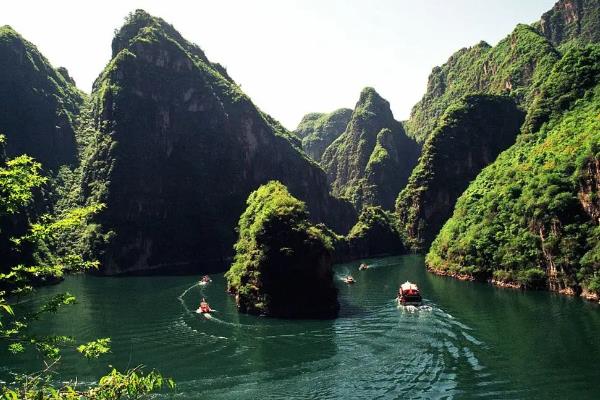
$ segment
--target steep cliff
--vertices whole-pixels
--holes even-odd
[[[42,163],[45,169],[55,170],[61,165],[73,165],[77,163],[77,149],[74,126],[76,117],[83,102],[83,97],[72,81],[65,79],[64,75],[53,68],[47,60],[34,45],[24,39],[9,26],[2,26],[0,30],[0,110],[0,132],[6,136],[7,142],[6,153],[11,157],[26,153]]]
[[[499,153],[512,145],[523,122],[524,114],[510,97],[486,95],[468,95],[458,103],[448,109],[436,128],[426,141],[418,164],[413,171],[408,184],[402,191],[398,197],[396,205],[400,229],[404,234],[410,247],[415,251],[426,250],[452,212],[457,199],[482,169],[494,161]]]
[[[600,292],[600,263],[598,217],[598,164],[600,143],[600,47],[595,45],[582,48],[571,48],[555,66],[540,89],[539,99],[532,104],[530,112],[543,117],[531,132],[522,134],[515,145],[503,153],[477,177],[457,202],[453,215],[433,243],[427,258],[428,268],[441,273],[466,275],[479,279],[491,279],[501,285],[544,287],[570,294],[583,294],[588,297],[597,297]]]
[[[394,119],[388,102],[379,96],[373,88],[365,88],[361,94],[345,132],[328,147],[322,157],[322,164],[332,185],[332,190],[335,195],[346,197],[358,208],[367,205],[380,205],[386,209],[392,209],[395,198],[407,181],[410,173],[416,162],[421,147],[414,141],[407,137],[401,124]]]
[[[90,231],[89,240],[93,253],[100,255],[104,273],[111,274],[130,272],[225,269],[236,236],[235,227],[249,193],[265,182],[275,179],[285,183],[293,195],[305,201],[313,219],[326,222],[336,230],[348,230],[355,217],[349,204],[330,197],[325,173],[297,147],[290,133],[274,120],[256,108],[220,65],[210,62],[199,47],[186,41],[171,25],[140,10],[130,15],[113,40],[113,58],[95,83],[92,96],[93,106],[92,116],[97,132],[91,141],[84,164],[83,193],[88,199],[105,203],[106,207],[95,219],[95,230]]]
[[[433,132],[447,108],[463,96],[468,94],[479,93],[501,95],[510,95],[521,107],[526,108],[532,102],[539,87],[560,55],[551,43],[535,29],[526,25],[518,25],[512,33],[493,47],[484,42],[472,47],[459,50],[443,65],[435,68],[430,75],[426,93],[420,101],[413,107],[410,118],[405,125],[409,134],[420,142],[424,142],[429,135]]]
[[[235,259],[226,275],[229,291],[236,296],[236,302],[239,310],[246,313],[289,318],[334,318],[338,312],[337,291],[334,285],[331,253],[333,249],[326,237],[318,228],[308,222],[308,215],[304,203],[293,197],[280,182],[269,182],[258,189],[249,196],[246,209],[240,218],[238,227],[239,237],[235,246],[236,252]]]
[[[307,114],[302,120],[294,132],[299,137],[302,139],[302,148],[311,158],[318,162],[320,161],[323,153],[330,144],[345,131],[352,115],[352,110],[343,108],[328,114],[314,113]]]
[[[580,44],[593,43],[598,43],[600,40],[600,0],[561,0],[556,3],[552,9],[542,15],[541,20],[533,25],[542,32],[547,39],[557,46],[573,41]]]

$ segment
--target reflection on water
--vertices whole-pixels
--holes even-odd
[[[80,381],[92,381],[106,371],[109,364],[122,369],[142,364],[156,368],[178,381],[177,393],[163,395],[168,398],[194,399],[200,396],[213,399],[270,398],[445,398],[485,397],[492,398],[591,398],[600,391],[596,368],[600,358],[600,308],[592,304],[547,293],[525,293],[433,276],[425,272],[422,257],[407,256],[369,261],[369,270],[358,271],[359,262],[337,266],[336,274],[339,279],[350,274],[357,280],[352,286],[338,281],[341,309],[339,318],[331,321],[278,320],[237,314],[233,299],[224,292],[225,282],[222,275],[213,276],[213,282],[205,286],[197,285],[199,277],[100,278],[85,276],[71,277],[61,285],[41,290],[38,299],[66,289],[76,295],[79,302],[67,313],[63,312],[39,322],[36,329],[75,336],[83,340],[111,336],[113,344],[113,353],[101,360],[85,361],[73,352],[65,352],[62,373],[66,376],[78,376]],[[399,307],[395,300],[398,285],[407,280],[417,282],[425,298],[421,307]],[[39,362],[28,355],[11,358],[0,352],[2,372],[36,367]],[[194,313],[203,296],[216,311],[209,317]]]

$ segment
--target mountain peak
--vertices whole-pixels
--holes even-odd
[[[116,32],[112,42],[112,57],[115,57],[121,50],[125,48],[134,37],[138,35],[140,31],[144,28],[160,24],[159,19],[154,17],[142,9],[138,9],[129,14],[125,19],[125,22],[121,28]]]
[[[356,106],[357,109],[361,109],[370,110],[374,109],[377,110],[383,108],[390,108],[389,102],[379,95],[375,89],[371,87],[365,87],[360,94],[359,100]]]
[[[184,49],[191,54],[198,57],[205,62],[209,63],[203,51],[196,45],[188,41],[170,24],[161,18],[156,17],[141,9],[138,9],[128,14],[122,27],[116,32],[112,42],[112,56],[113,58],[122,50],[128,47],[135,38],[149,32],[158,33],[175,41]]]

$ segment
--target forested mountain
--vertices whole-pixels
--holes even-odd
[[[327,114],[321,113],[310,113],[304,116],[302,120],[294,132],[302,141],[302,148],[313,159],[318,162],[321,160],[322,155],[330,144],[345,131],[352,115],[352,109],[342,108]]]
[[[429,78],[426,95],[413,107],[410,118],[406,124],[409,134],[422,143],[433,132],[447,108],[466,94],[479,93],[512,96],[519,105],[525,107],[531,103],[539,86],[550,71],[554,63],[559,59],[560,55],[551,43],[535,29],[526,25],[518,25],[511,34],[493,47],[483,41],[471,48],[463,48],[450,57],[444,65],[434,68]]]
[[[598,198],[598,151],[600,147],[600,86],[600,45],[590,45],[582,48],[572,47],[554,67],[540,88],[540,94],[530,108],[526,125],[516,144],[504,153],[481,173],[458,200],[453,216],[446,224],[433,244],[427,259],[428,266],[437,272],[462,275],[480,279],[493,279],[499,283],[531,287],[539,286],[574,294],[582,293],[595,298],[600,291],[600,264],[598,224],[598,212],[600,205]]]
[[[235,229],[249,194],[271,180],[281,181],[292,196],[306,203],[307,213],[331,239],[342,244],[335,252],[340,259],[399,251],[425,250],[455,209],[428,256],[429,267],[439,272],[528,284],[550,281],[551,288],[595,292],[599,256],[595,255],[598,222],[595,112],[598,77],[598,0],[561,0],[533,25],[519,25],[494,47],[483,42],[455,53],[445,64],[432,70],[425,94],[404,126],[394,119],[389,104],[372,87],[363,90],[354,110],[340,109],[328,114],[308,113],[293,134],[255,106],[221,66],[208,60],[202,49],[183,38],[171,25],[140,10],[131,14],[112,42],[112,58],[96,81],[89,99],[78,90],[65,68],[54,69],[34,47],[9,27],[0,28],[0,64],[5,72],[0,79],[0,132],[5,134],[8,158],[25,153],[41,162],[44,173],[69,165],[49,181],[44,193],[59,203],[61,212],[75,205],[104,204],[104,208],[91,219],[81,241],[91,257],[98,257],[106,274],[222,270],[229,264],[237,234]]]
[[[56,169],[62,165],[73,165],[77,163],[77,147],[75,135],[75,121],[84,100],[82,93],[78,90],[64,68],[57,70],[52,67],[48,61],[33,44],[24,39],[9,26],[2,26],[0,30],[0,102],[0,133],[6,135],[6,152],[8,157],[26,154],[35,158],[43,164],[46,169]]]
[[[457,52],[441,67],[435,68],[430,76],[426,94],[414,108],[406,127],[411,135],[424,144],[423,152],[406,188],[399,196],[396,207],[399,226],[408,246],[417,251],[426,249],[448,216],[458,196],[469,186],[456,205],[453,215],[434,242],[427,259],[428,267],[435,272],[475,279],[489,279],[502,285],[532,287],[542,287],[595,297],[600,289],[600,258],[597,254],[597,149],[599,143],[597,119],[598,47],[592,44],[598,41],[598,13],[600,2],[562,0],[532,26],[520,25],[494,48],[484,43]],[[507,148],[496,161],[494,157]]]
[[[387,209],[391,209],[398,193],[406,183],[409,175],[416,162],[421,147],[406,135],[400,122],[394,119],[389,103],[385,100],[372,88],[365,88],[361,93],[345,132],[328,147],[322,157],[322,164],[332,185],[332,193],[347,198],[359,209],[366,205],[380,205]]]
[[[463,166],[458,155],[454,167],[473,170],[470,174],[464,176],[456,175],[454,180],[446,180],[457,188],[451,197],[433,200],[441,188],[436,185],[425,185],[423,180],[434,175],[441,178],[439,174],[433,174],[433,164],[437,163],[443,169],[453,167],[444,164],[454,155],[436,150],[434,155],[427,143],[427,139],[442,128],[445,122],[442,115],[459,104],[463,95],[489,94],[509,96],[520,109],[527,111],[539,100],[540,88],[556,62],[562,57],[561,51],[554,45],[583,43],[594,41],[596,7],[591,3],[598,5],[597,1],[560,1],[533,26],[520,25],[506,38],[493,47],[484,42],[470,48],[463,49],[454,54],[443,66],[435,68],[430,76],[426,94],[413,109],[410,120],[405,123],[411,135],[424,142],[429,154],[425,154],[412,179],[412,193],[404,193],[397,206],[401,221],[402,229],[417,249],[426,247],[447,217],[448,211],[436,221],[427,218],[417,217],[423,210],[444,209],[451,208],[457,197],[480,169],[495,159],[486,156],[473,166],[470,157],[463,157]],[[494,138],[493,131],[481,128],[480,145],[485,145],[487,138]],[[560,29],[570,32],[560,40],[551,35],[550,31],[556,32]],[[462,153],[469,154],[479,150],[475,147],[470,148],[468,143],[463,143]],[[536,118],[535,111],[526,117],[529,121]],[[459,128],[455,132],[459,136],[468,134]],[[420,244],[422,232],[428,237]],[[532,129],[528,121],[523,129]],[[513,143],[505,142],[500,150]],[[410,196],[412,203],[406,203]],[[573,40],[567,42],[567,36]]]
[[[351,206],[330,196],[325,173],[298,148],[291,134],[257,108],[220,66],[210,62],[200,48],[184,39],[174,28],[160,19],[139,10],[129,16],[124,26],[117,32],[112,44],[113,58],[95,83],[92,95],[94,121],[97,132],[91,143],[88,158],[84,160],[83,193],[88,199],[106,204],[106,209],[95,218],[96,230],[89,235],[93,253],[101,255],[103,273],[115,273],[182,268],[188,270],[224,269],[232,252],[237,221],[249,193],[268,180],[278,180],[286,184],[292,194],[305,201],[313,218],[341,231],[348,230],[355,218]]]

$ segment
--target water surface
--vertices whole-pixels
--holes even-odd
[[[83,341],[101,337],[112,337],[112,354],[89,362],[69,350],[64,353],[61,373],[66,377],[78,376],[79,381],[92,381],[107,371],[109,364],[121,369],[144,364],[175,378],[178,391],[160,397],[184,399],[294,399],[501,398],[543,399],[556,398],[597,398],[600,391],[600,306],[545,292],[522,292],[435,276],[425,272],[421,256],[404,256],[369,261],[370,270],[358,271],[359,262],[336,266],[341,308],[340,318],[329,321],[280,320],[242,315],[236,312],[233,299],[224,293],[225,283],[222,275],[213,276],[213,282],[205,288],[197,285],[198,277],[153,277],[103,278],[88,276],[69,277],[63,284],[39,290],[40,299],[64,290],[77,295],[78,304],[36,324],[41,331],[75,336]],[[394,298],[399,284],[407,280],[418,282],[424,296],[424,308],[409,310],[397,307]],[[40,366],[39,361],[26,356],[10,357],[1,352],[0,374]],[[193,312],[203,295],[217,311],[210,319]],[[358,282],[350,286],[341,282],[341,277],[350,272]]]

